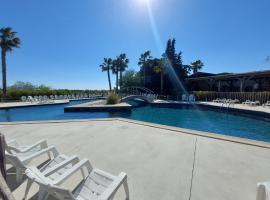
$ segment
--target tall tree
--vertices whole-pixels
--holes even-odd
[[[151,53],[150,51],[145,51],[147,52],[142,53],[139,59],[138,65],[140,66],[142,71],[143,71],[143,77],[144,87],[146,87],[146,73],[147,67],[149,63],[148,61],[152,58]]]
[[[117,63],[119,64],[120,80],[120,89],[122,86],[122,77],[123,73],[128,67],[129,60],[126,55],[126,54],[123,53],[121,54],[117,57],[118,62]]]
[[[164,58],[162,58],[158,60],[157,65],[158,66],[154,66],[154,71],[159,74],[160,74],[160,94],[163,94],[164,84],[164,75],[166,72],[166,67]]]
[[[116,83],[115,81],[116,86],[115,89],[117,93],[118,90],[118,85],[119,81],[118,77],[119,73],[119,59],[114,59],[112,62],[112,73],[116,75]]]
[[[110,71],[112,68],[113,60],[110,58],[104,58],[104,62],[100,65],[100,67],[103,73],[105,70],[107,73],[108,81],[109,85],[109,89],[110,91],[112,90],[111,83],[110,75]]]
[[[1,49],[2,67],[2,77],[3,95],[4,99],[7,95],[7,84],[6,77],[7,73],[6,58],[6,54],[7,52],[11,52],[13,49],[14,48],[19,48],[21,43],[19,38],[17,36],[17,32],[15,32],[9,27],[5,28],[1,28],[0,31],[0,45]]]
[[[192,71],[193,69],[193,74],[195,74],[200,70],[201,70],[204,65],[204,64],[201,60],[197,60],[193,62],[192,61],[191,66],[190,64]]]

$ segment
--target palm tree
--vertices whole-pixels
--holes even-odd
[[[191,63],[191,69],[193,70],[193,74],[195,74],[200,70],[201,70],[204,65],[204,64],[201,60],[197,60]]]
[[[120,84],[119,84],[120,86],[120,90],[122,86],[122,76],[123,72],[127,69],[125,68],[128,68],[129,59],[125,56],[127,55],[123,53],[124,54],[120,54],[117,59],[119,59],[119,63],[118,61],[119,65],[120,79]]]
[[[6,65],[6,54],[7,52],[11,52],[13,49],[14,48],[19,48],[20,46],[20,40],[17,36],[17,32],[15,32],[9,27],[5,28],[1,28],[0,31],[0,45],[1,49],[2,67],[2,73],[3,97],[4,99],[7,95],[7,89],[6,72],[7,74]]]
[[[162,58],[158,61],[158,65],[154,67],[154,71],[159,74],[160,74],[160,94],[163,94],[164,80],[164,74],[166,73],[165,62],[163,58]]]
[[[146,85],[146,69],[149,59],[151,59],[152,58],[151,53],[150,51],[147,51],[142,54],[141,55],[139,59],[138,65],[142,68],[143,68],[143,74],[144,84],[144,88]]]
[[[102,72],[106,71],[107,73],[108,80],[109,84],[109,89],[111,93],[112,88],[111,87],[110,70],[112,69],[113,61],[111,58],[104,58],[104,62],[100,65]]]
[[[115,89],[117,93],[118,89],[118,82],[119,68],[119,59],[116,59],[112,61],[112,73],[116,75],[116,89]]]

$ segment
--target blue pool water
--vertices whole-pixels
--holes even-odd
[[[83,119],[96,118],[121,117],[138,120],[155,123],[172,126],[197,130],[210,132],[227,135],[252,139],[270,142],[270,121],[265,119],[266,120],[232,114],[219,112],[207,109],[199,109],[194,107],[170,108],[163,108],[147,106],[133,109],[132,112],[127,112],[123,113],[119,112],[112,113],[104,112],[80,112],[64,113],[64,107],[84,102],[86,101],[73,101],[68,104],[41,106],[20,108],[16,108],[5,110],[0,110],[0,122],[26,121],[47,120]]]

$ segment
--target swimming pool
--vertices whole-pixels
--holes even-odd
[[[40,106],[20,108],[15,108],[4,110],[0,110],[0,121],[3,122],[28,121],[49,120],[81,119],[96,118],[103,118],[120,117],[154,123],[172,126],[197,130],[233,136],[270,142],[270,121],[266,119],[265,120],[228,113],[220,112],[209,109],[203,109],[191,106],[184,106],[177,108],[166,108],[147,106],[135,108],[130,112],[116,112],[112,113],[104,112],[78,112],[64,113],[64,107],[84,102],[86,101],[72,101],[68,104],[56,105]]]

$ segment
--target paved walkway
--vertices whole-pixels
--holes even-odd
[[[230,107],[238,109],[253,111],[263,112],[268,113],[270,114],[270,107],[258,106],[253,106],[241,104],[234,104],[232,105],[231,103]],[[199,102],[199,104],[203,104],[208,105],[219,107],[222,106],[222,103],[210,102]],[[223,105],[225,107],[228,105],[225,105],[227,104]]]
[[[35,106],[46,105],[51,105],[60,104],[69,103],[69,100],[54,100],[53,102],[43,103],[39,103],[23,102],[16,102],[4,103],[0,103],[0,108],[8,108],[23,107]]]
[[[105,119],[103,120],[96,120],[51,123],[45,122],[40,123],[12,124],[1,125],[0,130],[9,139],[16,139],[23,144],[31,143],[40,139],[47,138],[50,144],[56,145],[62,153],[69,155],[78,155],[82,158],[88,158],[95,167],[117,174],[121,171],[127,172],[130,189],[131,200],[234,200],[239,199],[256,200],[256,182],[270,180],[270,149],[199,136],[184,133],[184,129],[167,130],[158,128],[146,123],[132,123],[134,121]],[[14,183],[14,175],[9,174],[9,183],[17,199],[21,199],[25,187],[25,183],[18,185]],[[79,175],[74,177],[64,185],[71,189],[79,180]],[[122,187],[114,199],[124,199],[124,193]],[[36,186],[30,191],[32,198],[37,200],[37,196],[32,196],[37,190]]]
[[[253,111],[269,113],[270,115],[270,107],[268,106],[253,106],[241,104],[230,104],[230,108],[234,108],[244,110]],[[223,107],[229,106],[227,104],[212,102],[200,102],[198,101],[194,103],[196,104],[201,105],[206,105],[218,107],[224,106]],[[173,104],[189,104],[189,102],[178,101],[166,100],[155,100],[154,103],[164,103],[164,104],[168,103]]]

